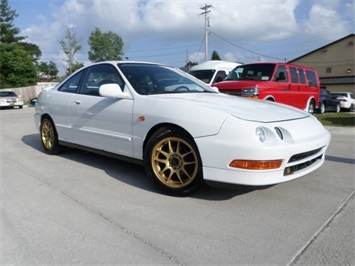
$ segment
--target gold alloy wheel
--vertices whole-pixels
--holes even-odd
[[[199,166],[199,161],[195,150],[188,142],[183,139],[176,137],[168,137],[157,143],[154,148],[151,160],[153,170],[157,178],[165,185],[172,188],[182,188],[187,186],[197,177]]]
[[[45,119],[42,123],[42,127],[41,132],[42,142],[44,146],[47,150],[51,150],[54,144],[55,136],[54,129],[51,122],[49,120]]]

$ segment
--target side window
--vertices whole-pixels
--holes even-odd
[[[310,87],[317,87],[318,85],[318,84],[315,72],[311,70],[306,70],[307,80],[308,78],[308,83]]]
[[[62,85],[58,90],[59,91],[71,93],[76,93],[82,76],[83,76],[84,71],[82,71],[76,74],[68,80],[63,84]]]
[[[305,84],[306,84],[306,80],[305,76],[304,71],[302,68],[298,68],[299,75],[300,79],[300,83]]]
[[[155,87],[152,78],[148,75],[142,74],[139,78],[135,80],[134,84],[132,84],[137,92],[142,95],[147,95],[154,92]]]
[[[99,87],[104,84],[115,83],[121,87],[122,91],[124,87],[124,83],[116,69],[112,65],[106,64],[102,65],[95,65],[89,68],[82,83],[80,93],[83,94],[90,95],[99,96]]]
[[[288,77],[286,69],[287,68],[283,65],[279,65],[281,66],[278,66],[275,77],[275,80],[281,82],[288,82]]]
[[[291,77],[291,82],[294,83],[299,83],[299,80],[297,68],[293,67],[288,68],[290,69]]]
[[[225,71],[223,70],[219,70],[221,71],[218,71],[215,77],[215,78],[212,83],[214,83],[222,81],[226,78],[227,75]]]

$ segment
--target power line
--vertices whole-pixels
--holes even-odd
[[[227,40],[224,38],[218,35],[212,31],[209,32],[214,35],[224,41],[234,46],[238,47],[238,48],[254,54],[265,57],[274,59],[283,61],[284,59],[274,57],[266,55],[256,52],[253,51],[240,46]]]

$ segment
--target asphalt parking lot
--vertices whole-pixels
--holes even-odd
[[[332,140],[327,153],[325,164],[318,170],[302,178],[265,189],[255,190],[244,188],[207,188],[190,197],[184,198],[171,197],[160,194],[147,177],[141,167],[98,155],[72,149],[59,156],[51,156],[44,154],[33,120],[34,108],[0,110],[1,198],[0,226],[1,240],[1,265],[50,265],[54,264],[89,265],[115,264],[212,265],[316,265],[355,265],[355,175],[355,128],[328,128],[332,135]]]

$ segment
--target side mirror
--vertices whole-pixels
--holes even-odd
[[[99,87],[99,92],[100,96],[117,99],[129,98],[129,96],[128,94],[123,92],[118,84],[114,83],[109,83],[111,84],[104,84]]]

